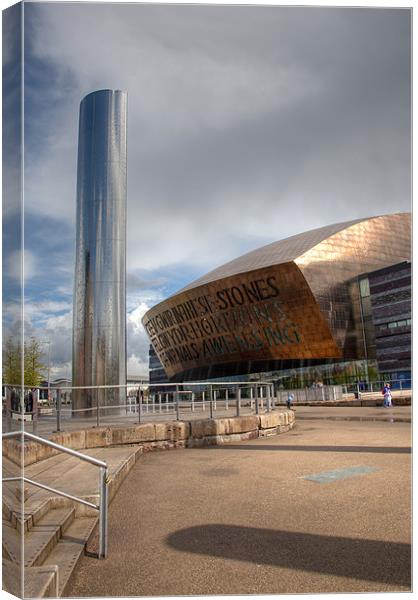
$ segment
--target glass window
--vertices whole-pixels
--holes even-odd
[[[370,296],[370,291],[369,282],[368,278],[363,278],[365,279],[361,279],[359,283],[360,287],[360,293],[361,297],[365,297]]]

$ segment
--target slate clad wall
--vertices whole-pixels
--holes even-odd
[[[404,371],[410,371],[411,367],[411,262],[403,262],[368,274],[372,307],[373,322],[375,327],[376,347],[376,357],[380,374],[384,373]]]

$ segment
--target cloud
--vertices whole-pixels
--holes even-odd
[[[141,307],[155,304],[206,271],[259,246],[302,231],[335,222],[410,209],[410,95],[411,11],[402,9],[302,7],[198,6],[84,3],[30,3],[26,5],[26,98],[25,218],[32,226],[26,237],[29,271],[38,275],[28,280],[28,299],[68,302],[73,279],[78,113],[80,100],[90,91],[108,87],[128,90],[128,217],[127,221],[128,315],[128,363],[137,368],[147,363],[148,343],[138,323]],[[63,314],[35,304],[31,316],[40,328]],[[71,359],[68,332],[62,323],[61,336],[67,343],[57,342],[63,366]]]
[[[25,282],[38,276],[39,274],[39,266],[36,255],[29,250],[25,249],[23,252],[19,250],[10,251],[6,257],[6,275],[16,282],[22,281],[22,275]]]

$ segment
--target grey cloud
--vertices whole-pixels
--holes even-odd
[[[194,265],[203,272],[242,253],[270,241],[327,223],[410,209],[410,50],[410,11],[402,9],[186,6],[70,3],[26,4],[27,30],[36,60],[43,61],[51,79],[45,88],[35,84],[26,91],[37,99],[40,109],[27,120],[37,118],[36,149],[27,158],[25,209],[74,224],[78,105],[84,93],[107,86],[129,90],[128,183],[128,306],[158,301],[165,283],[151,271],[173,265]],[[145,357],[146,349],[134,325],[129,337],[136,356]],[[141,269],[149,270],[149,282],[136,274]],[[73,266],[69,264],[67,275],[70,281]]]

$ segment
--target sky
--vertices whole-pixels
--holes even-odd
[[[364,217],[411,210],[411,61],[410,10],[398,8],[278,7],[99,4],[71,3],[30,3],[25,5],[25,132],[24,208],[25,334],[51,343],[51,377],[71,376],[72,299],[75,253],[76,175],[79,101],[89,92],[106,87],[128,91],[127,308],[128,374],[148,373],[148,341],[140,320],[146,310],[213,268],[257,247],[323,225]],[[16,178],[9,176],[4,184],[3,228],[4,236],[3,292],[4,340],[15,325],[19,312],[17,272],[21,251],[9,234],[20,220],[16,205],[6,200],[15,192]],[[17,106],[13,84],[9,84],[4,102]],[[5,49],[6,81],[13,81],[11,62]],[[11,118],[5,128],[16,134],[17,126]],[[16,166],[10,158],[8,173],[14,173]]]

